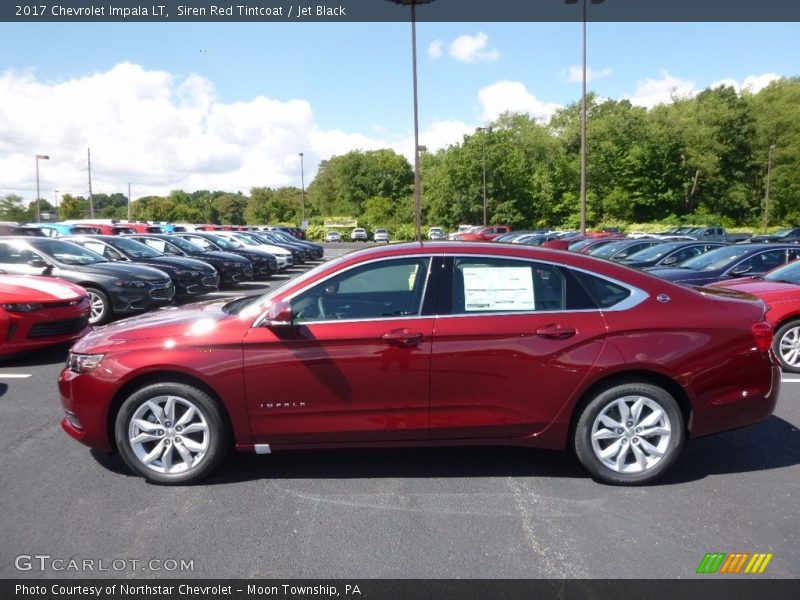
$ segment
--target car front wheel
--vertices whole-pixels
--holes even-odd
[[[643,383],[629,383],[608,388],[597,395],[584,407],[578,418],[574,433],[574,447],[579,460],[596,480],[615,485],[633,485],[650,483],[659,477],[671,467],[681,451],[685,437],[684,419],[677,402],[666,390],[654,385]]]
[[[99,325],[105,323],[112,315],[112,310],[111,303],[106,293],[96,288],[88,287],[85,288],[90,304],[90,313],[89,322],[93,325]]]
[[[788,372],[796,373],[800,373],[800,320],[795,320],[784,324],[775,333],[773,343],[773,348],[775,353],[781,364],[782,369]]]
[[[201,390],[182,383],[158,383],[143,387],[127,398],[122,405],[116,419],[115,436],[118,448],[123,459],[129,468],[155,483],[164,484],[187,484],[197,482],[210,473],[221,461],[231,444],[227,425],[219,405],[207,394]]]

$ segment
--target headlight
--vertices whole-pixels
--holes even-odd
[[[1,307],[6,310],[12,312],[30,312],[38,310],[44,307],[42,304],[34,303],[8,303],[6,304],[0,304],[0,308]]]
[[[132,288],[143,288],[147,286],[147,283],[140,281],[129,281],[123,280],[115,279],[111,281],[115,286],[119,287]]]
[[[201,274],[197,271],[185,270],[176,270],[175,272],[176,276],[181,277],[196,277],[200,275]]]
[[[79,354],[70,352],[67,360],[66,367],[71,371],[75,373],[88,373],[98,366],[104,356],[103,354]]]
[[[237,264],[233,262],[224,261],[222,264],[223,267],[227,268],[231,268],[235,266]]]

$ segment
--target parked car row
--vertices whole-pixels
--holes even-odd
[[[230,286],[252,279],[267,279],[280,270],[301,263],[322,258],[322,246],[299,240],[279,231],[251,232],[221,232],[172,233],[153,233],[126,235],[77,235],[55,238],[39,236],[0,236],[0,273],[7,274],[45,277],[54,282],[69,282],[83,289],[87,306],[87,322],[92,325],[104,324],[115,317],[141,313],[180,300],[202,296],[224,285]],[[17,327],[14,332],[5,331],[10,338],[21,330]],[[8,305],[20,305],[14,298],[9,298]],[[32,298],[31,304],[40,304]]]

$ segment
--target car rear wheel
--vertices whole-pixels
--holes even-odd
[[[783,324],[775,333],[773,343],[773,348],[775,353],[781,364],[783,370],[794,373],[800,373],[800,320],[796,320]]]
[[[107,321],[113,313],[110,301],[106,293],[96,288],[87,287],[85,288],[90,304],[90,315],[89,322],[93,325],[100,325]]]
[[[220,462],[231,445],[229,431],[219,405],[207,394],[201,390],[182,383],[158,383],[143,387],[127,398],[121,407],[116,419],[115,436],[118,448],[123,459],[129,468],[155,483],[164,484],[187,484],[197,482],[210,473]]]
[[[579,460],[595,479],[614,485],[633,485],[650,483],[659,477],[671,467],[681,451],[685,438],[684,419],[677,402],[667,391],[660,387],[644,383],[629,383],[608,388],[597,395],[584,407],[578,418],[574,433],[574,447]]]

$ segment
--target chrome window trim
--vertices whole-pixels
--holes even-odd
[[[387,260],[400,260],[408,258],[423,257],[429,260],[428,271],[422,294],[421,311],[432,273],[433,260],[437,258],[462,258],[466,257],[504,259],[539,263],[580,272],[590,276],[596,277],[629,290],[631,294],[624,300],[608,308],[543,310],[499,312],[483,312],[477,311],[466,314],[458,314],[408,315],[396,317],[388,317],[357,319],[344,319],[309,321],[298,325],[311,325],[355,323],[362,322],[390,321],[438,318],[459,318],[481,316],[512,316],[563,313],[589,313],[618,312],[634,308],[649,298],[650,294],[637,287],[614,278],[580,267],[565,264],[561,262],[537,258],[513,256],[512,257],[493,254],[449,253],[416,254],[376,258],[349,266],[315,282],[314,285],[320,284],[335,276],[361,266]],[[251,327],[260,327],[266,318],[266,310],[256,319]],[[290,302],[298,295],[309,288],[304,287],[282,300]]]

